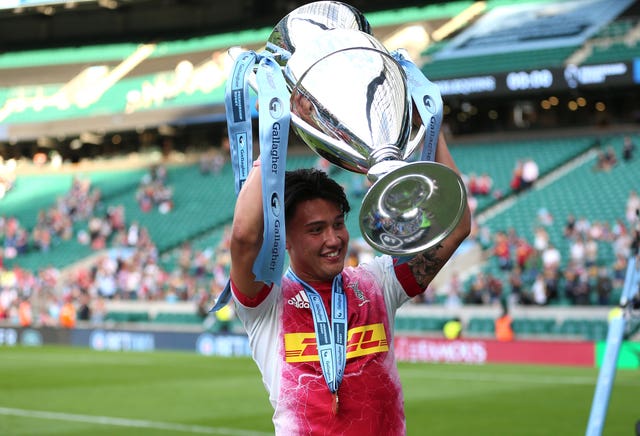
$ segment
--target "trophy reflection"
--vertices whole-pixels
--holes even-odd
[[[466,204],[466,190],[460,177],[451,169],[438,163],[426,161],[408,162],[423,143],[426,129],[422,122],[414,118],[414,104],[411,98],[407,76],[401,65],[371,33],[369,23],[359,11],[345,4],[331,1],[321,1],[299,7],[281,20],[274,29],[266,46],[281,66],[291,94],[292,129],[313,151],[333,164],[350,171],[365,174],[372,184],[362,201],[359,223],[362,236],[369,245],[380,252],[396,256],[412,256],[438,244],[454,229],[461,218]]]

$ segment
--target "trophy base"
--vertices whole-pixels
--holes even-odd
[[[462,180],[457,173],[446,166],[435,162],[414,162],[402,165],[383,176],[373,184],[363,199],[360,215],[360,227],[363,238],[373,248],[381,253],[403,257],[411,257],[432,248],[443,240],[455,229],[463,214],[466,204],[466,189]]]

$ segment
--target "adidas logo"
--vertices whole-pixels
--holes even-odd
[[[288,300],[288,304],[291,305],[295,306],[297,308],[310,308],[309,300],[308,299],[306,293],[302,290],[301,290],[293,297]]]

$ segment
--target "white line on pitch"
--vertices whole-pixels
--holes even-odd
[[[23,417],[78,422],[93,424],[140,428],[146,428],[189,433],[195,433],[236,436],[264,436],[272,434],[253,431],[211,427],[173,423],[131,419],[102,416],[74,414],[55,412],[0,407],[0,415],[7,415]]]
[[[487,382],[498,382],[511,383],[536,384],[571,385],[596,385],[596,376],[591,377],[587,376],[537,375],[525,376],[514,374],[504,373],[500,374],[490,373],[453,373],[423,370],[405,370],[401,374],[408,378],[419,378],[447,380]],[[630,386],[640,386],[640,384],[632,382]],[[625,381],[625,385],[629,385],[628,381]]]

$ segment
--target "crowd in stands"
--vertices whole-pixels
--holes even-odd
[[[604,149],[598,140],[597,158],[594,170],[599,171],[609,171],[615,167],[619,162],[615,149],[612,145],[607,145]],[[632,160],[635,153],[636,146],[630,136],[626,135],[623,139],[623,144],[621,154],[621,158],[623,162],[628,162]]]
[[[154,165],[147,174],[144,175],[136,193],[136,199],[142,211],[149,212],[152,208],[156,207],[158,211],[164,214],[169,213],[173,208],[173,190],[167,183],[167,171],[165,165]]]
[[[211,302],[225,285],[229,259],[225,252],[228,245],[225,237],[215,251],[195,251],[187,242],[180,248],[179,259],[175,268],[163,268],[159,261],[159,253],[147,230],[136,221],[126,223],[126,211],[122,205],[110,205],[102,214],[101,192],[93,187],[88,179],[74,177],[69,190],[48,209],[39,212],[36,224],[31,232],[22,227],[15,216],[0,217],[0,238],[2,245],[0,252],[0,318],[43,325],[69,325],[70,304],[74,306],[73,319],[100,322],[105,318],[105,300],[116,299],[150,301],[195,301],[203,318]],[[3,259],[13,259],[32,250],[48,251],[57,245],[57,241],[73,239],[82,244],[89,245],[99,255],[65,275],[56,267],[47,267],[35,272],[20,268],[17,261],[12,268],[3,268]],[[163,166],[154,166],[143,179],[142,185],[166,186],[167,172]],[[74,223],[85,223],[78,230],[74,233]],[[32,315],[26,316],[28,306]]]
[[[487,245],[488,264],[496,267],[478,273],[470,279],[466,287],[456,276],[449,286],[446,305],[474,304],[498,304],[506,300],[511,304],[540,306],[561,303],[575,305],[609,305],[618,302],[612,300],[614,290],[620,290],[624,283],[628,258],[637,248],[640,230],[640,223],[637,214],[640,209],[640,198],[635,190],[630,190],[624,213],[612,223],[568,215],[563,225],[562,241],[552,241],[547,228],[554,224],[554,217],[544,207],[539,211],[532,241],[511,228],[493,233],[491,244]],[[606,256],[600,256],[602,250],[610,252],[614,258],[613,262],[608,261]],[[561,251],[560,245],[567,247]]]
[[[486,172],[478,175],[474,173],[461,175],[467,190],[467,195],[471,212],[475,213],[477,209],[479,197],[491,197],[498,200],[504,197],[506,193],[502,190],[494,186],[493,178]],[[534,159],[530,158],[516,161],[512,174],[510,184],[510,188],[515,195],[523,192],[532,187],[534,183],[538,180],[540,173],[538,165]]]
[[[22,227],[16,217],[0,216],[0,237],[3,243],[0,259],[0,318],[29,324],[74,326],[70,319],[101,322],[106,318],[106,302],[110,300],[193,302],[203,319],[227,281],[230,262],[228,231],[216,247],[195,250],[189,241],[176,250],[174,263],[161,262],[160,255],[147,230],[136,221],[127,222],[124,206],[112,204],[104,210],[101,192],[86,179],[74,177],[68,193],[56,199],[51,208],[39,212],[36,225],[31,231]],[[481,243],[488,257],[488,263],[494,262],[497,273],[490,268],[466,280],[455,270],[444,290],[431,287],[415,303],[422,304],[442,303],[447,306],[504,304],[545,305],[561,302],[577,305],[611,305],[613,290],[622,285],[635,229],[636,212],[640,207],[640,198],[635,190],[630,190],[624,214],[614,223],[591,221],[582,216],[565,216],[563,237],[569,250],[562,252],[549,236],[548,227],[559,224],[545,207],[537,212],[533,241],[510,229],[490,233],[482,228],[475,228],[472,239]],[[16,258],[27,250],[52,250],[58,241],[72,239],[92,247],[98,256],[67,274],[51,266],[32,272],[19,268],[3,268],[1,260]],[[143,179],[135,195],[142,210],[168,212],[173,206],[163,209],[163,202],[172,202],[166,168],[158,164]],[[531,158],[517,163],[513,173],[518,192],[530,188],[539,176],[537,166]],[[475,195],[497,195],[489,174],[471,175],[465,178],[471,201]],[[355,264],[374,255],[370,248],[355,237],[346,263]],[[602,244],[610,244],[615,260],[614,264],[601,264],[599,254]],[[200,170],[206,173],[220,171],[219,164],[207,159],[200,161]],[[87,223],[75,232],[74,225],[78,223]],[[361,184],[367,179],[358,174]]]
[[[73,227],[75,222],[88,220],[92,218],[96,205],[101,201],[101,192],[97,189],[91,189],[90,181],[74,176],[70,189],[65,195],[58,197],[48,210],[39,210],[36,223],[31,231],[23,227],[16,216],[0,216],[0,232],[3,242],[1,258],[12,259],[34,248],[44,252],[49,251],[53,245],[62,240],[69,240],[75,236]],[[98,237],[94,232],[99,232],[100,229],[93,228],[89,229],[93,236]]]

